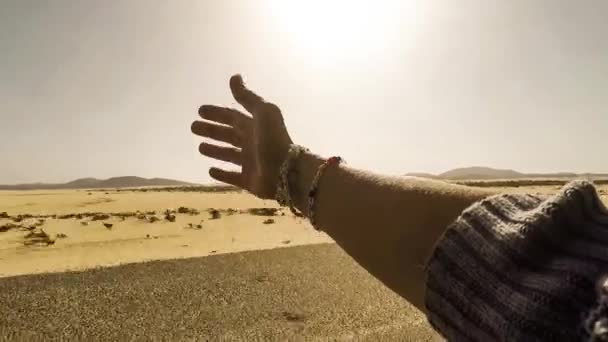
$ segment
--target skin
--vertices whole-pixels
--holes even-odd
[[[471,204],[495,193],[486,190],[456,185],[438,181],[409,177],[392,177],[354,168],[341,164],[327,168],[320,181],[316,199],[316,226],[327,233],[347,253],[371,274],[424,313],[425,266],[433,251],[436,244],[448,226]],[[235,99],[246,111],[207,104],[200,107],[199,114],[203,120],[193,122],[191,128],[194,134],[231,145],[220,145],[203,142],[199,147],[200,153],[213,159],[230,162],[241,168],[236,172],[213,167],[209,170],[210,176],[216,180],[240,187],[263,199],[274,199],[280,167],[292,142],[286,127],[279,107],[267,101],[246,87],[240,74],[230,78],[230,88]],[[317,169],[326,159],[313,153],[305,153],[296,162],[296,178],[290,185],[290,191],[296,207],[307,215],[307,194]]]

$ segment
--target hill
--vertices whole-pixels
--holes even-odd
[[[0,190],[41,190],[64,189],[107,188],[147,187],[156,186],[192,186],[197,184],[185,182],[177,180],[160,178],[153,178],[149,179],[135,176],[126,176],[124,177],[115,177],[103,180],[92,178],[84,178],[65,183],[35,183],[11,185],[0,185]]]
[[[495,169],[487,167],[469,167],[465,168],[459,168],[447,171],[436,176],[441,179],[503,179],[526,178],[525,174],[513,170],[505,169]]]
[[[506,169],[497,169],[486,167],[474,166],[476,167],[470,167],[453,169],[437,175],[426,173],[408,173],[404,176],[409,176],[426,178],[450,180],[498,180],[521,179],[570,179],[575,178],[598,179],[608,179],[608,174],[581,173],[581,174],[567,172],[547,173],[522,173],[514,170]]]

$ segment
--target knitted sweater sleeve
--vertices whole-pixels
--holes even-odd
[[[550,197],[540,197],[535,195],[509,194],[497,195],[473,204],[449,227],[438,243],[426,267],[427,273],[425,303],[430,324],[449,341],[601,341],[608,340],[608,300],[602,290],[603,275],[608,273],[608,211],[601,201],[593,184],[586,181],[574,181],[562,188],[559,193]]]

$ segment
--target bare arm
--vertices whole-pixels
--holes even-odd
[[[437,241],[451,222],[455,220],[462,211],[475,202],[494,193],[485,190],[450,184],[443,182],[410,177],[389,177],[354,169],[344,165],[337,167],[333,165],[328,168],[321,179],[317,195],[316,212],[316,224],[328,234],[354,259],[387,286],[424,312],[424,267]],[[298,177],[297,182],[291,185],[295,203],[302,212],[307,213],[307,193],[315,173],[323,161],[321,157],[308,153],[299,158],[297,163]]]
[[[317,197],[316,224],[331,236],[342,248],[373,275],[424,312],[424,266],[436,243],[447,227],[467,207],[476,201],[493,194],[483,190],[416,178],[388,177],[346,167],[333,165],[327,169],[320,181]],[[210,168],[210,174],[214,179],[246,189],[258,197],[268,199],[274,198],[280,168],[292,141],[285,127],[281,110],[275,105],[267,102],[247,88],[239,76],[234,76],[229,83],[235,98],[252,116],[238,110],[219,106],[203,105],[198,112],[205,121],[195,121],[192,125],[192,132],[201,136],[228,143],[230,147],[204,143],[199,146],[201,154],[241,166],[241,171],[229,171],[216,168]],[[295,205],[306,214],[307,195],[312,180],[323,160],[320,156],[306,153],[296,161],[297,181],[290,186]]]

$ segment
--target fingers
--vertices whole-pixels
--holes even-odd
[[[214,179],[218,181],[222,182],[242,188],[243,188],[241,173],[232,171],[226,171],[218,168],[212,167],[209,171],[210,176]]]
[[[195,134],[204,137],[210,138],[218,141],[225,142],[237,147],[241,147],[242,142],[240,137],[238,133],[234,128],[227,126],[219,125],[212,123],[200,121],[194,121],[191,126],[191,131]]]
[[[201,143],[199,146],[199,151],[202,155],[222,161],[229,162],[238,165],[242,165],[242,157],[241,150],[236,148],[230,147],[224,147],[206,143]]]
[[[245,86],[243,79],[240,75],[235,75],[230,78],[230,88],[232,92],[233,96],[237,102],[243,106],[247,111],[255,115],[262,108],[265,103],[264,99],[256,94]]]
[[[229,108],[211,105],[202,105],[199,109],[198,114],[204,119],[231,126],[235,127],[239,127],[244,125],[248,121],[252,118],[237,110]]]

